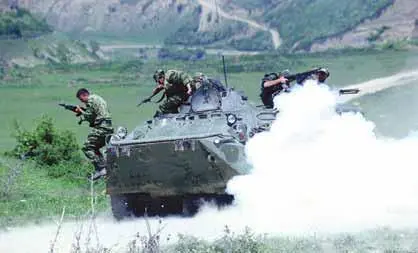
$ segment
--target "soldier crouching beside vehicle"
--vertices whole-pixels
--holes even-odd
[[[90,133],[89,133],[82,149],[83,152],[89,161],[91,161],[95,169],[95,173],[91,177],[92,180],[96,180],[106,175],[106,166],[104,157],[100,150],[105,144],[107,136],[113,134],[114,130],[112,126],[111,117],[106,101],[101,97],[94,94],[90,94],[88,90],[84,88],[78,90],[76,95],[79,100],[86,105],[85,110],[78,106],[75,111],[82,121],[87,121],[92,129]]]

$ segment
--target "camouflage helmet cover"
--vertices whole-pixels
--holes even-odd
[[[165,76],[165,71],[163,69],[159,69],[154,73],[153,78],[156,82],[157,81],[161,78]]]

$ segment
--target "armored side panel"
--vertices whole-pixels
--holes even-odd
[[[108,194],[143,193],[153,196],[172,196],[190,194],[224,194],[227,182],[234,176],[245,173],[240,166],[245,159],[242,145],[235,143],[224,143],[217,147],[212,143],[222,140],[217,137],[186,139],[114,146],[108,149]]]

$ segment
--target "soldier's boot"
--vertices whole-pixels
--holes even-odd
[[[105,166],[103,162],[94,162],[93,164],[95,168],[95,172],[91,175],[89,179],[95,181],[107,175],[106,167]]]

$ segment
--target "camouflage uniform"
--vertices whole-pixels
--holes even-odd
[[[87,140],[84,144],[82,150],[85,155],[94,165],[96,170],[104,169],[105,165],[103,155],[100,150],[105,144],[106,136],[113,133],[113,129],[111,121],[111,115],[108,109],[106,101],[101,97],[97,95],[91,94],[86,105],[86,110],[82,112],[81,116],[81,120],[89,122],[90,126],[92,129],[88,135]]]
[[[187,91],[187,85],[192,83],[192,78],[187,74],[181,71],[173,70],[168,70],[165,74],[165,85],[164,83],[165,93],[167,98],[165,102],[159,106],[160,112],[164,114],[171,113],[178,113],[178,109],[181,105],[183,103],[187,100],[188,96]]]

